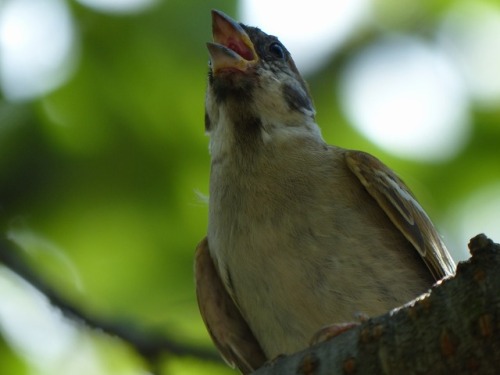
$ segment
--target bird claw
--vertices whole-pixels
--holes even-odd
[[[280,360],[287,357],[287,355],[285,354],[279,354],[273,358],[266,361],[262,366],[263,367],[272,367]]]
[[[314,334],[310,342],[310,346],[312,346],[323,342],[328,341],[341,334],[347,331],[360,325],[360,322],[347,322],[343,323],[339,323],[326,326],[322,328]]]
[[[354,317],[358,322],[351,322],[339,323],[326,326],[317,331],[314,335],[310,341],[310,346],[314,345],[330,340],[335,337],[351,329],[356,327],[365,322],[370,318],[366,313],[360,312],[355,312]]]
[[[363,323],[369,320],[370,316],[365,313],[360,311],[354,313],[354,317],[358,322]]]

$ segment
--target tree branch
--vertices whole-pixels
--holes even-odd
[[[157,333],[139,328],[137,325],[115,319],[106,319],[95,315],[65,298],[44,281],[27,263],[14,247],[12,243],[0,237],[0,261],[7,267],[29,283],[47,298],[52,305],[57,308],[67,317],[72,320],[88,327],[118,338],[130,345],[146,362],[152,368],[156,368],[159,360],[162,356],[169,355],[181,357],[194,357],[198,359],[216,362],[222,362],[216,352],[183,344]]]
[[[469,246],[472,256],[468,261],[459,263],[455,276],[438,282],[428,293],[407,304],[384,315],[370,319],[363,324],[331,340],[284,358],[276,360],[257,371],[255,375],[305,374],[310,375],[354,374],[358,375],[397,374],[417,375],[498,374],[500,366],[500,245],[494,243],[484,235],[478,235],[470,241]]]
[[[469,246],[472,256],[467,262],[460,263],[455,276],[437,283],[430,292],[403,306],[384,315],[370,319],[361,325],[333,339],[287,357],[277,359],[257,371],[256,375],[304,374],[309,375],[336,374],[355,375],[422,374],[434,375],[447,374],[497,374],[500,363],[500,266],[500,245],[495,244],[484,235],[479,235],[471,240]],[[46,283],[31,269],[8,241],[0,238],[0,261],[35,287],[69,318],[93,328],[119,338],[129,344],[154,369],[162,355],[189,356],[212,361],[221,361],[215,353],[181,344],[162,335],[144,331],[128,324],[100,318],[85,311],[61,296]]]

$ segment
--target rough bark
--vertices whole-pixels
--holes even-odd
[[[396,374],[417,375],[500,374],[500,245],[495,244],[484,235],[478,235],[470,241],[469,246],[472,256],[468,261],[458,264],[456,276],[438,282],[428,293],[409,303],[382,316],[372,318],[359,326],[330,340],[290,356],[277,359],[255,372],[255,375],[281,374],[328,375]]]

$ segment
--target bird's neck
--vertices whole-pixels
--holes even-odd
[[[248,108],[233,108],[222,106],[218,112],[217,122],[210,133],[210,149],[212,164],[219,164],[222,160],[227,159],[243,167],[248,166],[257,159],[262,157],[271,150],[280,149],[285,149],[292,144],[306,142],[324,144],[320,129],[313,116],[302,115],[298,117],[296,113],[288,116],[275,116],[265,111],[253,111]]]

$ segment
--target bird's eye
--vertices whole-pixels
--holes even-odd
[[[276,43],[272,43],[269,47],[269,51],[275,58],[283,60],[285,57],[285,51],[283,47],[280,43],[274,42]]]

